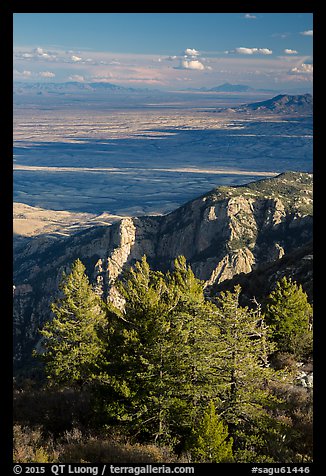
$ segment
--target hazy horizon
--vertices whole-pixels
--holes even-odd
[[[123,86],[167,90],[178,90],[188,88],[210,88],[228,82],[234,84],[247,84],[254,88],[294,91],[312,89],[313,61],[313,13],[242,13],[78,13],[14,13],[14,79],[29,82],[107,82]]]

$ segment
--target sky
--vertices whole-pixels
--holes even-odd
[[[14,13],[14,80],[32,82],[107,82],[123,86],[172,90],[192,88],[209,88],[228,82],[234,84],[245,84],[257,88],[280,88],[310,90],[312,86],[313,68],[313,13],[266,13],[244,12],[237,13]]]

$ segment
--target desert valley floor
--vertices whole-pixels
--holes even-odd
[[[14,229],[16,236],[30,236],[43,230],[69,233],[77,227],[103,222],[111,222],[123,216],[135,216],[165,213],[219,185],[237,185],[290,170],[312,171],[312,117],[285,117],[281,115],[239,114],[225,107],[246,102],[242,97],[219,97],[215,95],[176,94],[170,97],[134,96],[120,98],[116,96],[106,101],[70,101],[51,98],[16,99],[14,117]],[[226,108],[222,112],[216,109],[221,106]]]

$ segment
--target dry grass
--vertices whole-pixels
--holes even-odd
[[[14,438],[13,445],[13,462],[24,463],[44,463],[57,462],[59,455],[51,440],[44,440],[40,426],[33,429],[26,427],[22,427],[18,425],[15,425],[13,431]]]
[[[42,432],[42,428],[38,427],[33,429],[28,427],[22,427],[16,424],[14,427],[14,441],[13,462],[18,463],[112,463],[116,464],[141,463],[183,463],[188,461],[179,458],[167,447],[160,447],[149,444],[132,444],[115,436],[83,435],[81,431],[77,429],[70,431],[66,431],[61,437],[56,440],[49,436],[45,437]]]
[[[169,447],[161,447],[154,445],[135,442],[125,435],[124,429],[116,426],[106,430],[99,430],[97,426],[93,424],[94,415],[91,407],[91,397],[88,391],[81,392],[72,388],[58,389],[40,388],[32,383],[25,382],[23,387],[14,389],[14,462],[21,463],[79,463],[83,462],[96,463],[108,462],[117,463],[135,463],[182,462]]]

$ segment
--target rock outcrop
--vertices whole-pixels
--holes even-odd
[[[211,287],[242,273],[248,274],[261,265],[274,262],[312,241],[312,174],[288,172],[275,177],[236,187],[219,187],[164,216],[148,216],[123,219],[117,223],[90,228],[68,237],[46,242],[42,237],[32,239],[29,244],[15,252],[14,275],[14,305],[15,361],[17,368],[29,361],[30,350],[37,342],[37,328],[50,317],[49,302],[56,293],[63,270],[68,271],[73,260],[81,258],[97,291],[106,299],[115,299],[112,286],[123,270],[138,260],[145,254],[153,269],[170,270],[177,255],[184,255],[198,278],[205,281],[207,287]]]
[[[254,298],[262,303],[275,287],[277,281],[285,276],[300,284],[308,296],[309,301],[313,303],[313,242],[309,242],[303,246],[290,252],[271,262],[262,263],[249,273],[240,273],[219,283],[217,282],[207,287],[206,291],[210,296],[217,296],[220,292],[232,289],[239,284],[242,290],[240,300],[241,305],[251,305]]]

